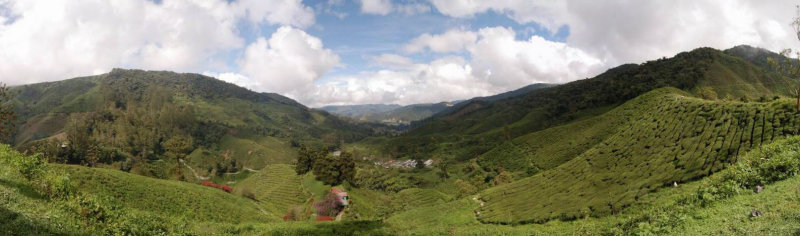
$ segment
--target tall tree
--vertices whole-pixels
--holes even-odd
[[[10,136],[13,131],[15,127],[15,119],[14,106],[11,102],[14,96],[14,95],[6,85],[0,82],[0,139],[6,139]]]
[[[788,76],[793,79],[800,80],[800,51],[796,51],[791,49],[783,49],[780,53],[784,58],[766,58],[771,67],[776,70],[781,74]],[[797,10],[797,13],[791,24],[795,31],[797,39],[800,40],[800,6],[796,6]],[[795,95],[797,112],[800,113],[800,87],[796,88],[787,84],[787,88]]]
[[[167,149],[167,156],[175,159],[176,163],[176,171],[178,174],[179,178],[182,178],[181,168],[181,164],[192,150],[193,148],[193,141],[190,136],[182,135],[175,135],[171,137],[171,138],[164,142],[163,146]]]
[[[305,174],[312,169],[314,160],[318,155],[319,152],[305,145],[300,145],[298,152],[297,162],[295,168],[296,173],[299,175]]]

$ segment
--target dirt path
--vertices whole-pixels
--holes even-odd
[[[180,160],[181,163],[189,169],[190,169],[196,178],[200,180],[207,180],[211,177],[208,177],[200,176],[192,167],[187,164],[186,164],[184,160]]]
[[[241,170],[240,170],[236,172],[228,172],[222,174],[226,175],[235,175],[241,173]],[[256,170],[250,168],[244,167],[243,169],[250,172],[258,172],[260,171]]]

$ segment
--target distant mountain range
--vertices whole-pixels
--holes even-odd
[[[420,104],[416,104],[404,106],[393,104],[378,104],[356,105],[338,105],[326,106],[318,108],[336,115],[350,118],[361,121],[375,122],[393,125],[407,125],[414,121],[422,120],[453,106],[453,102],[440,102],[442,103]]]
[[[432,103],[422,104],[415,104],[403,106],[395,104],[377,104],[355,105],[336,105],[326,106],[318,108],[333,114],[362,121],[376,122],[393,125],[408,125],[414,122],[426,119],[434,116],[438,113],[459,109],[463,106],[472,102],[489,102],[526,94],[537,89],[549,87],[554,85],[539,83],[529,85],[515,90],[491,96],[483,97],[477,97],[466,100],[460,100],[449,102]]]

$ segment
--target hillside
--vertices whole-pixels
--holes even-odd
[[[629,120],[606,127],[606,135],[598,135],[584,144],[576,146],[585,148],[573,157],[548,159],[550,155],[534,152],[526,158],[522,154],[499,160],[539,164],[544,171],[513,183],[489,189],[480,195],[486,203],[480,219],[485,222],[508,223],[543,222],[553,218],[566,220],[580,218],[585,215],[600,216],[617,212],[636,201],[643,194],[674,182],[683,183],[707,176],[734,162],[738,155],[760,145],[785,136],[796,134],[799,118],[789,99],[767,103],[713,102],[690,97],[685,93],[670,88],[653,91],[630,101],[603,115]],[[537,149],[521,141],[516,150]],[[532,205],[527,199],[541,199]],[[602,127],[608,124],[596,123]]]
[[[486,152],[505,141],[507,135],[513,138],[566,123],[596,116],[651,90],[663,87],[675,87],[706,99],[741,100],[771,99],[775,96],[789,96],[788,84],[799,84],[743,59],[712,48],[702,48],[681,53],[672,58],[655,60],[638,65],[628,64],[611,69],[593,78],[573,82],[562,85],[535,90],[526,94],[490,102],[476,101],[465,103],[454,110],[438,114],[434,119],[428,120],[403,136],[389,140],[378,147],[386,152],[394,152],[411,157],[423,156],[435,153],[444,153],[462,159],[470,158]]]
[[[5,145],[0,148],[0,195],[5,200],[0,200],[0,232],[7,234],[152,234],[247,234],[322,235],[345,234],[393,235],[465,234],[474,235],[496,234],[517,235],[543,234],[554,235],[628,235],[639,234],[724,235],[745,233],[789,235],[800,231],[797,221],[800,187],[800,156],[798,150],[800,139],[791,137],[754,149],[723,170],[702,180],[644,193],[637,202],[615,215],[577,219],[573,221],[552,221],[544,224],[508,225],[483,224],[476,217],[476,212],[483,214],[479,203],[470,197],[444,203],[437,203],[397,213],[383,221],[357,220],[329,223],[295,222],[275,222],[273,217],[263,215],[251,207],[255,202],[214,189],[193,184],[148,178],[117,171],[73,166],[55,166],[53,169],[66,171],[71,181],[82,183],[76,192],[64,198],[46,196],[21,176],[13,163],[20,155]],[[763,184],[764,190],[758,194],[752,191],[753,182]],[[114,186],[132,186],[126,189],[104,187],[93,183],[104,182]],[[149,194],[137,194],[135,190],[147,186]],[[743,184],[723,188],[731,179]],[[763,217],[750,217],[752,210],[763,212]],[[776,168],[785,170],[777,175]],[[187,204],[175,203],[176,199]]]
[[[290,163],[294,156],[293,146],[303,143],[332,145],[360,139],[372,134],[372,127],[349,122],[324,112],[308,108],[288,98],[276,94],[258,93],[209,77],[196,74],[181,74],[170,72],[114,69],[110,73],[55,82],[18,86],[11,89],[18,94],[13,102],[20,117],[17,131],[13,137],[13,142],[19,149],[43,151],[55,162],[90,165],[102,165],[150,176],[165,178],[177,177],[195,179],[186,173],[177,173],[175,158],[187,155],[189,164],[204,175],[219,174],[245,168],[260,168],[269,163]],[[168,145],[173,137],[176,145],[187,141],[186,153]],[[62,143],[71,143],[66,151],[58,148]],[[170,164],[152,161],[171,159]]]

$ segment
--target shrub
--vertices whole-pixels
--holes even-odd
[[[301,206],[291,206],[283,217],[284,222],[285,221],[298,221],[303,220],[307,218],[305,212]]]
[[[784,152],[779,154],[772,156],[767,159],[763,160],[757,168],[759,175],[764,183],[769,183],[789,178],[800,172],[800,158],[798,158],[797,152]]]
[[[20,174],[28,180],[32,180],[42,175],[46,168],[46,162],[42,159],[41,154],[27,155],[22,155],[18,154],[13,156],[13,160]]]
[[[477,187],[474,186],[468,182],[461,179],[457,179],[455,182],[456,186],[458,186],[459,190],[459,197],[469,196],[470,195],[474,194],[478,191]]]
[[[246,188],[242,190],[241,194],[242,196],[250,199],[256,201],[258,201],[255,194],[251,189],[247,188]]]
[[[36,181],[36,185],[39,192],[50,198],[54,198],[65,199],[72,195],[76,190],[75,186],[71,182],[68,174],[56,172],[57,171],[47,171],[42,178]]]
[[[313,203],[316,210],[317,216],[336,216],[344,207],[339,203],[337,194],[332,193],[328,193],[321,201]]]
[[[109,216],[111,209],[109,209],[108,205],[103,203],[98,199],[94,197],[89,195],[82,195],[77,195],[73,198],[71,198],[68,204],[72,209],[75,213],[77,213],[84,222],[90,225],[94,225],[98,223],[103,223],[107,220],[117,218],[115,217]]]
[[[226,185],[221,185],[223,186],[218,187],[222,190],[226,192],[230,193],[232,192],[232,188]]]

